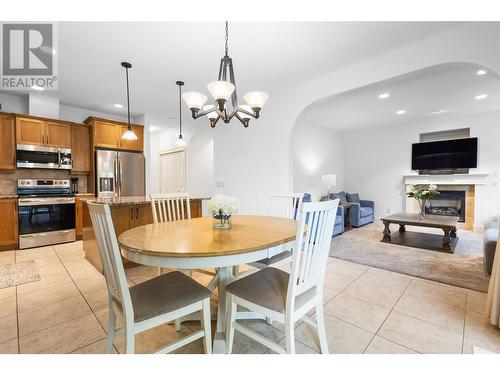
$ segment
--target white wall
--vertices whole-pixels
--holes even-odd
[[[60,107],[59,98],[54,96],[41,94],[39,93],[30,92],[28,97],[29,105],[29,115],[34,116],[46,117],[55,119],[59,119],[59,113]]]
[[[403,175],[411,174],[411,144],[419,142],[419,134],[421,133],[470,127],[470,137],[478,137],[479,141],[478,150],[478,169],[471,169],[470,173],[490,173],[488,185],[477,185],[476,190],[476,224],[488,227],[497,224],[492,222],[492,216],[500,217],[500,199],[498,185],[500,170],[500,111],[494,111],[465,116],[455,117],[451,116],[444,118],[438,117],[422,122],[415,122],[393,127],[372,129],[343,134],[342,141],[346,150],[352,150],[345,159],[344,170],[345,191],[359,192],[362,199],[374,200],[376,209],[375,216],[379,218],[388,214],[402,211],[404,198]]]
[[[23,114],[27,114],[29,110],[28,97],[27,95],[19,96],[21,95],[13,95],[4,93],[0,93],[0,97],[1,111],[6,112],[19,113]]]
[[[326,174],[335,174],[337,177],[337,185],[331,188],[332,193],[343,189],[344,176],[344,148],[342,144],[340,134],[330,129],[320,126],[300,118],[292,132],[291,139],[291,146],[293,169],[293,192],[307,192],[311,194],[313,200],[319,200],[319,198],[327,193],[328,186],[321,185],[321,175]]]
[[[126,115],[118,115],[110,113],[106,113],[84,108],[80,108],[72,106],[60,104],[59,109],[59,119],[66,121],[69,121],[79,123],[83,122],[87,117],[91,116],[100,117],[113,120],[120,121],[127,121]],[[139,117],[137,120],[138,123],[143,124],[143,123]]]
[[[485,67],[496,74],[500,73],[500,62],[497,49],[490,47],[500,43],[500,25],[491,23],[467,23],[465,25],[398,49],[382,54],[339,71],[288,87],[276,92],[270,92],[270,97],[258,120],[252,120],[247,130],[235,122],[229,126],[218,125],[214,132],[215,180],[224,184],[224,188],[217,188],[216,192],[239,197],[241,202],[241,213],[264,213],[269,192],[293,190],[292,151],[290,147],[290,138],[293,127],[303,109],[312,103],[325,97],[387,79],[434,65],[453,62],[471,62]],[[258,89],[266,90],[265,86]]]

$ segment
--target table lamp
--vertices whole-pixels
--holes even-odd
[[[330,187],[335,186],[336,184],[336,175],[332,174],[325,174],[321,176],[321,180],[324,185],[327,185],[328,189],[328,198],[330,194]]]

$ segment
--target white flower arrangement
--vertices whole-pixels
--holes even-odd
[[[239,200],[236,198],[222,195],[218,194],[213,197],[213,198],[209,200],[208,205],[208,211],[213,217],[217,217],[224,216],[228,217],[237,212],[239,208]]]

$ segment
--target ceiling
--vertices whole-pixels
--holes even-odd
[[[313,123],[343,132],[380,127],[387,127],[431,118],[463,115],[500,109],[500,82],[497,77],[486,70],[486,74],[478,75],[477,71],[482,67],[467,63],[451,63],[428,68],[326,98],[314,104],[305,110],[302,115],[304,119]],[[475,97],[484,94],[489,96],[481,100],[476,100]],[[380,100],[379,95],[389,93],[390,97]],[[402,110],[406,111],[401,116],[395,112]]]
[[[208,95],[206,85],[217,78],[219,61],[224,51],[224,24],[220,22],[168,22],[158,23],[121,22],[109,23],[61,22],[59,26],[59,91],[51,93],[47,91],[42,94],[58,96],[62,104],[119,114],[125,111],[114,108],[114,103],[125,104],[125,73],[119,62],[128,60],[134,66],[130,72],[131,98],[131,109],[133,114],[148,113],[161,126],[173,125],[172,118],[178,114],[177,80],[185,80],[185,90],[201,91]],[[372,56],[410,44],[461,25],[456,22],[295,22],[235,22],[229,24],[229,54],[233,59],[239,96],[250,90],[261,90],[271,93],[288,85],[295,84],[367,59]]]

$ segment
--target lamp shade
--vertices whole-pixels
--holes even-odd
[[[181,134],[176,141],[175,144],[178,147],[183,147],[187,146],[187,143],[183,138]]]
[[[128,129],[122,136],[122,139],[130,141],[134,141],[138,139],[137,135],[134,133],[132,129]]]
[[[182,96],[184,100],[190,109],[201,109],[208,99],[207,96],[204,95],[200,93],[194,92],[187,92],[182,95]]]
[[[248,105],[239,105],[239,109],[240,108],[250,113],[254,113],[253,112],[252,108]],[[251,116],[246,114],[240,111],[239,110],[239,114],[242,119],[250,119],[253,117]]]
[[[335,186],[336,184],[336,175],[330,174],[326,174],[321,176],[321,180],[324,185],[331,186]]]
[[[235,86],[231,83],[227,81],[213,81],[207,85],[207,87],[209,91],[215,100],[222,99],[227,101],[234,91],[235,90]]]
[[[214,119],[218,117],[218,115],[216,111],[215,111],[207,113],[207,117],[210,119]],[[205,111],[210,110],[215,108],[215,106],[213,105],[207,105],[203,106],[203,111]]]
[[[254,91],[248,93],[244,95],[244,99],[249,106],[253,108],[262,108],[267,100],[269,95],[267,93],[259,91]]]

